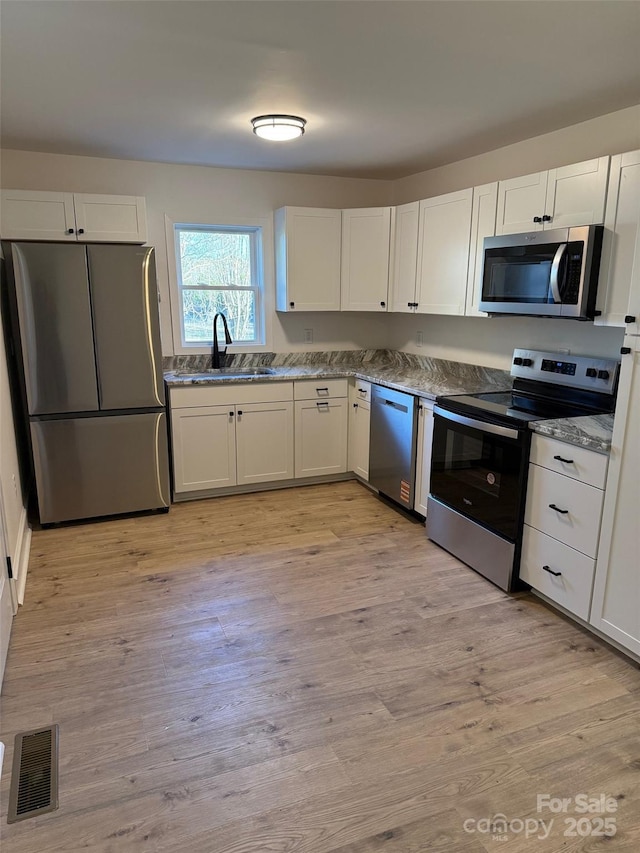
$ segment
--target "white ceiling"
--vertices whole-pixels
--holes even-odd
[[[0,5],[2,82],[0,92],[3,147],[31,150],[236,167],[391,179],[410,174],[640,103],[640,3],[614,0],[509,0],[505,3],[482,0],[336,0],[204,0],[141,0],[116,2],[61,0],[4,0]],[[308,118],[307,134],[300,140],[276,145],[253,136],[248,119],[267,112],[294,113]]]

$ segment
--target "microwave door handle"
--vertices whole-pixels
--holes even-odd
[[[550,287],[554,304],[560,304],[562,302],[559,285],[559,272],[562,259],[567,248],[567,243],[563,243],[558,246],[551,266],[550,279]]]

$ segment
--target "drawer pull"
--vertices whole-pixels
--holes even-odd
[[[545,565],[541,568],[545,571],[554,576],[561,576],[561,572],[557,571],[553,571],[548,565]]]
[[[327,387],[316,387],[316,389],[315,389],[317,393],[324,392],[328,393],[329,392],[329,388]]]
[[[569,510],[563,509],[558,508],[554,503],[548,505],[549,507],[559,513],[564,515],[569,513]]]
[[[329,402],[327,401],[317,401],[316,404],[317,407],[329,407]]]
[[[553,458],[566,464],[574,464],[574,460],[572,458],[571,460],[563,458],[563,457],[559,455],[555,455]]]

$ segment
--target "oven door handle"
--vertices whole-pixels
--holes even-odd
[[[434,414],[462,425],[476,429],[482,432],[488,433],[512,439],[519,439],[519,431],[514,429],[478,420],[456,413],[444,409],[437,405],[433,408]]]
[[[563,243],[558,246],[551,266],[550,277],[550,287],[554,304],[561,304],[562,300],[559,287],[559,271],[561,262],[564,254],[567,248],[567,243]]]

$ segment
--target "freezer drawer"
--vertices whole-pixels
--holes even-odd
[[[164,412],[113,416],[103,416],[30,422],[40,516],[41,523],[51,523],[159,508],[169,506],[169,486],[166,417]]]

